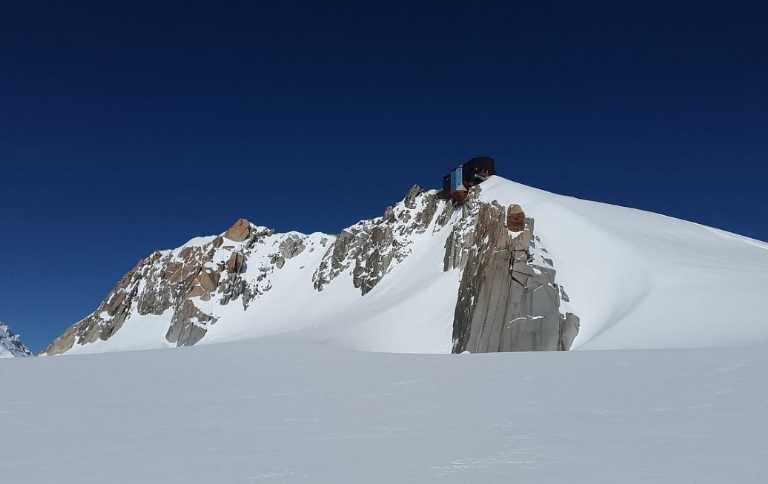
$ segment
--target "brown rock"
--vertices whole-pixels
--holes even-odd
[[[223,241],[224,241],[223,237],[219,236],[215,238],[212,243],[213,247],[218,249],[219,248],[223,245]]]
[[[514,232],[522,232],[525,228],[525,213],[519,205],[514,204],[510,205],[507,211],[506,224],[508,229]]]
[[[185,260],[189,259],[195,249],[192,247],[184,247],[179,254],[180,258],[184,259]]]
[[[249,221],[241,218],[234,223],[227,231],[224,236],[229,239],[237,242],[241,242],[245,240],[250,236],[251,232],[251,225]]]
[[[114,294],[104,309],[112,316],[114,315],[125,300],[126,296],[126,292],[119,292]]]
[[[166,265],[162,277],[166,279],[172,279],[175,274],[182,268],[182,264],[175,262],[171,262]]]
[[[71,349],[75,343],[77,326],[71,326],[66,332],[47,347],[44,353],[47,355],[52,356],[62,354]]]
[[[208,325],[216,323],[216,318],[204,313],[197,308],[193,302],[187,298],[175,312],[168,330],[166,334],[166,340],[179,346],[191,346],[198,342],[206,334]]]
[[[232,253],[226,264],[226,268],[228,272],[236,274],[242,272],[245,263],[245,259],[243,254],[239,253]]]
[[[200,284],[206,291],[211,292],[217,288],[220,276],[219,273],[213,271],[209,272],[204,271],[199,274],[199,280]]]
[[[202,286],[196,285],[191,289],[187,295],[187,298],[201,297],[202,296],[206,294],[207,294],[207,292]]]

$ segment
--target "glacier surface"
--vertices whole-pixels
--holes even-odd
[[[2,361],[0,379],[5,390],[0,401],[0,475],[9,482],[41,483],[331,483],[597,483],[763,483],[766,469],[768,391],[763,383],[768,356],[762,347],[742,348],[505,353],[474,355],[416,355],[356,352],[293,337],[277,336],[248,341],[188,348]]]

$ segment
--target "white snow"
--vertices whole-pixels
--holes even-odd
[[[191,239],[184,244],[175,251],[173,252],[179,252],[183,249],[189,247],[200,247],[205,245],[213,241],[217,237],[213,235],[211,236],[205,236],[195,237]]]
[[[482,200],[519,205],[535,220],[535,231],[547,251],[533,254],[542,265],[545,257],[553,261],[558,280],[571,300],[562,307],[579,315],[581,328],[573,349],[670,348],[728,346],[768,342],[768,325],[763,302],[768,296],[768,244],[696,224],[638,210],[576,199],[525,186],[494,176],[482,185]],[[218,318],[217,324],[207,326],[208,332],[201,344],[225,342],[274,334],[300,332],[319,341],[366,351],[409,353],[450,353],[453,314],[460,278],[460,271],[442,272],[445,241],[459,217],[457,212],[449,225],[440,230],[434,219],[428,231],[408,237],[410,256],[394,267],[370,293],[363,297],[352,285],[351,268],[319,292],[313,286],[312,275],[334,238],[324,234],[277,234],[266,237],[249,259],[245,278],[255,281],[283,239],[290,235],[306,237],[307,250],[257,284],[267,292],[253,301],[246,312],[239,300],[222,306],[216,299],[194,301],[203,311]],[[167,347],[164,337],[171,315],[143,317],[134,314],[108,342],[74,347],[70,354]],[[242,244],[228,241],[214,262],[224,262],[231,252],[240,250]],[[211,242],[212,237],[196,238],[172,252],[177,255],[183,247]],[[395,207],[396,214],[405,209],[402,202]]]
[[[768,295],[768,244],[689,222],[648,212],[561,196],[495,177],[483,185],[482,199],[497,200],[502,204],[519,203],[534,220],[536,233],[541,236],[555,263],[558,283],[564,286],[570,297],[570,308],[580,317],[582,326],[574,345],[579,349],[656,348],[728,346],[768,341],[768,321],[761,303]]]
[[[762,347],[730,349],[607,351],[473,355],[414,355],[353,352],[286,335],[242,342],[168,351],[143,351],[57,358],[18,359],[0,362],[0,381],[14,392],[0,397],[0,428],[8,438],[0,439],[0,476],[8,482],[43,483],[295,483],[565,483],[744,484],[765,482],[768,391],[763,383],[768,356]]]
[[[96,353],[116,351],[131,351],[149,348],[169,348],[174,347],[165,338],[173,313],[171,309],[160,315],[149,314],[140,316],[134,308],[131,314],[130,318],[109,340],[105,341],[99,339],[85,346],[75,345],[71,354],[84,353]]]
[[[762,483],[766,479],[768,390],[763,383],[768,363],[768,324],[764,310],[768,287],[768,244],[652,213],[559,196],[494,177],[483,185],[482,199],[519,204],[535,219],[535,230],[542,242],[536,258],[551,258],[570,300],[567,307],[582,318],[576,349],[620,349],[616,351],[463,355],[393,354],[398,353],[449,353],[459,273],[442,271],[443,248],[451,227],[429,230],[412,238],[411,254],[363,298],[346,272],[318,293],[311,278],[325,251],[322,234],[308,235],[307,250],[268,277],[271,289],[244,310],[239,300],[227,305],[196,300],[202,309],[219,317],[199,346],[173,351],[133,351],[61,358],[14,359],[0,363],[0,400],[0,478],[24,483],[255,483],[586,483]],[[171,313],[144,318],[134,313],[111,339],[73,348],[72,353],[164,348]],[[257,277],[260,260],[267,260],[284,235],[275,234],[250,261],[246,277]],[[204,244],[207,237],[186,244]]]

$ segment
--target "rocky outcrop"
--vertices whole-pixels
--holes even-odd
[[[306,246],[303,238],[294,234],[290,234],[279,244],[279,252],[273,255],[272,261],[278,268],[282,268],[285,265],[286,261],[298,256],[305,250]]]
[[[320,292],[341,274],[350,272],[354,287],[360,289],[362,296],[370,292],[395,265],[403,261],[411,252],[414,234],[423,233],[431,226],[439,208],[450,204],[438,198],[435,191],[423,192],[419,185],[414,185],[398,205],[386,209],[383,216],[372,220],[365,220],[344,230],[328,249],[319,267],[313,275],[314,286]]]
[[[416,205],[417,197],[421,194],[422,190],[419,185],[415,185],[411,187],[411,188],[403,201],[404,206],[409,209],[415,209]]]
[[[249,221],[245,219],[239,219],[229,228],[225,234],[225,237],[230,240],[237,242],[242,242],[249,238],[251,231],[251,225]]]
[[[506,221],[506,225],[509,230],[513,232],[520,232],[525,229],[526,221],[525,213],[519,205],[513,204],[508,207],[507,212]]]
[[[444,272],[458,268],[463,269],[465,266],[469,252],[474,243],[475,228],[477,224],[477,218],[479,210],[482,205],[479,200],[479,196],[481,192],[480,186],[475,186],[469,192],[466,198],[466,202],[457,209],[450,204],[451,210],[447,210],[442,213],[438,219],[438,223],[445,219],[445,223],[453,216],[452,212],[459,211],[461,216],[455,223],[447,239],[445,246],[445,252],[443,262],[443,268]]]
[[[534,236],[534,220],[525,217],[522,209],[516,205],[505,208],[496,203],[479,203],[471,192],[461,222],[455,226],[447,242],[444,263],[444,270],[460,269],[462,273],[453,326],[453,352],[460,353],[465,351],[474,352],[568,350],[578,332],[579,320],[573,313],[560,314],[561,289],[555,282],[556,273],[549,259],[535,257],[538,241]]]
[[[243,254],[235,252],[236,253],[232,253],[226,263],[226,269],[228,273],[234,274],[238,274],[244,271],[245,265],[245,257]]]
[[[191,346],[204,337],[209,327],[217,322],[215,305],[226,305],[239,300],[245,310],[254,299],[271,290],[271,274],[285,265],[286,261],[300,255],[306,246],[306,236],[296,233],[275,236],[270,229],[253,225],[245,219],[239,219],[224,234],[202,240],[197,239],[173,251],[158,251],[141,261],[123,277],[94,312],[71,327],[46,349],[45,354],[54,355],[69,351],[76,344],[82,345],[109,339],[131,318],[149,315],[168,317],[168,326],[165,336],[167,341],[178,346]]]
[[[166,334],[166,340],[171,343],[175,343],[179,346],[192,346],[203,338],[206,333],[205,327],[209,324],[214,324],[217,318],[211,316],[199,310],[195,304],[190,300],[186,298],[174,314],[169,328]]]
[[[220,273],[216,271],[209,269],[205,269],[198,274],[198,279],[200,286],[204,292],[200,295],[208,294],[216,290],[218,286],[220,279]]]
[[[30,351],[21,341],[20,337],[11,331],[8,326],[1,322],[0,323],[0,358],[27,357],[32,355]]]

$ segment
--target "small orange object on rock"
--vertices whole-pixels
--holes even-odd
[[[516,232],[522,232],[525,228],[525,213],[521,207],[517,204],[513,204],[508,207],[507,214],[507,219],[506,224],[509,230]]]

